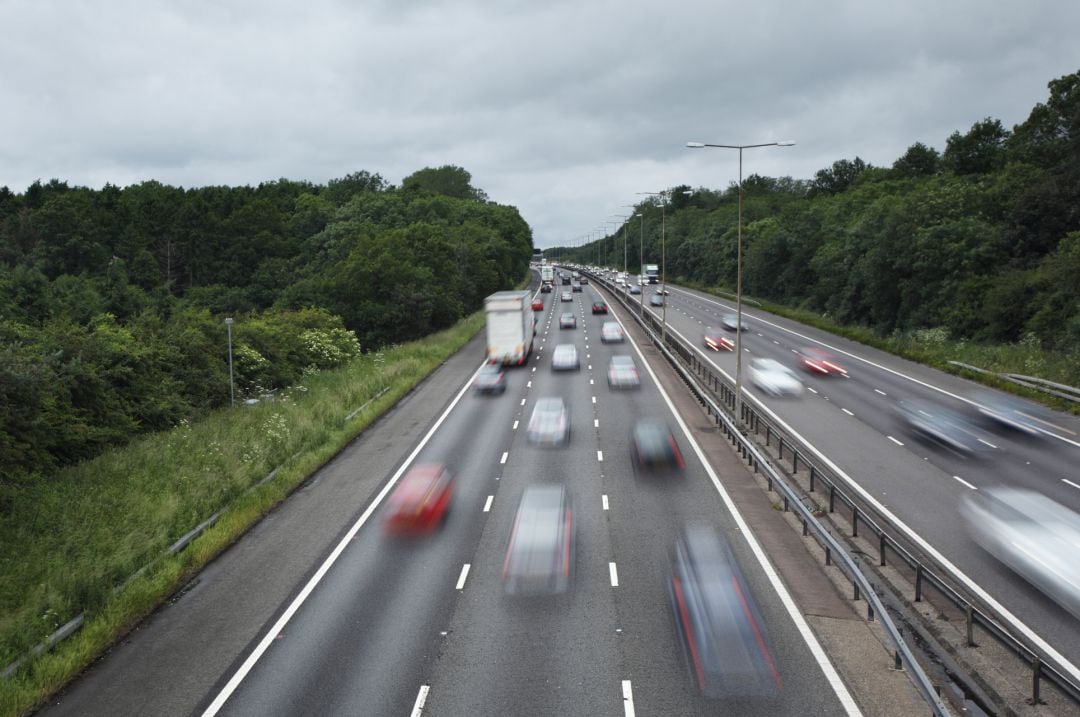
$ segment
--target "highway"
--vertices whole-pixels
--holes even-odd
[[[970,536],[960,516],[960,503],[968,494],[990,486],[1016,486],[1039,492],[1080,513],[1080,420],[1029,404],[1028,413],[1041,416],[1039,436],[978,426],[976,448],[970,456],[929,442],[907,431],[896,410],[897,402],[915,400],[971,413],[987,388],[744,305],[743,366],[744,395],[799,435],[922,542],[927,552],[936,551],[963,574],[971,587],[1015,616],[1043,644],[1070,664],[1075,680],[1080,674],[1080,633],[1076,618],[983,550]],[[672,332],[699,351],[699,356],[733,378],[736,363],[733,352],[705,350],[702,337],[707,326],[720,326],[720,317],[735,311],[734,303],[670,284],[665,317]],[[802,397],[771,398],[747,382],[749,361],[758,357],[774,358],[794,370],[807,388]],[[817,376],[800,370],[797,352],[808,346],[826,349],[844,363],[848,375]],[[646,303],[645,309],[660,317],[660,310]],[[648,298],[657,287],[645,287]]]
[[[381,429],[331,463],[277,515],[273,514],[143,626],[154,639],[132,635],[41,714],[202,714],[243,715],[348,714],[399,715],[546,714],[630,715],[637,714],[859,714],[853,700],[764,557],[746,522],[726,506],[712,468],[705,464],[633,343],[602,344],[598,332],[606,317],[589,312],[597,291],[588,286],[566,303],[546,294],[534,354],[527,366],[508,370],[504,395],[478,396],[452,372],[410,397],[381,422]],[[715,526],[727,537],[761,617],[760,638],[772,661],[779,698],[705,700],[697,693],[678,639],[668,593],[672,549],[683,526],[698,522]],[[501,572],[518,502],[527,486],[552,482],[564,484],[572,500],[575,538],[572,587],[564,594],[535,596],[505,595]],[[382,498],[411,464],[446,463],[458,477],[453,506],[439,533],[424,539],[390,538],[382,532]],[[683,472],[657,476],[633,469],[630,432],[639,417],[657,417],[670,424],[686,463]],[[525,427],[538,397],[562,396],[572,421],[569,443],[543,448],[526,442]],[[642,377],[640,389],[618,390],[606,385],[607,363],[614,354],[633,355]],[[553,372],[549,358],[556,343],[574,343],[582,360],[580,371]],[[480,354],[454,357],[460,378],[480,366]],[[321,514],[307,507],[316,489],[337,497]],[[251,593],[244,605],[227,594],[242,573]],[[577,315],[578,328],[559,330],[557,316],[567,310]],[[438,388],[448,398],[444,404],[416,404]],[[430,420],[414,418],[420,405]]]

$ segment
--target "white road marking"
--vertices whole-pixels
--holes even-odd
[[[527,388],[531,388],[532,383],[531,380],[527,382]]]
[[[519,424],[519,420],[515,420],[512,427],[512,430],[517,430]]]
[[[500,464],[505,464],[508,458],[508,452],[504,452],[500,460]]]
[[[411,717],[419,717],[422,713],[430,689],[430,685],[423,685],[421,686],[412,710]]]
[[[594,419],[594,427],[598,428],[598,424],[599,425],[598,419]]]
[[[483,512],[489,512],[493,501],[493,495],[488,495],[485,504],[483,508]]]
[[[854,413],[849,410],[845,408],[841,408],[841,410],[845,413],[850,416],[854,416]]]
[[[597,456],[598,462],[603,462],[603,454],[602,450],[597,450]]]
[[[590,385],[594,385],[594,380],[590,378],[589,381]]]
[[[471,566],[469,563],[465,563],[463,567],[456,585],[455,590],[462,590]]]
[[[981,438],[976,439],[981,443],[985,444],[991,448],[997,448],[997,446]]]
[[[596,398],[594,395],[592,398],[592,403],[595,404],[596,402]]]
[[[903,446],[904,445],[902,442],[890,435],[885,436],[890,440],[892,441],[899,446]]]
[[[607,494],[602,494],[602,506],[604,511],[609,510],[609,500]]]
[[[524,397],[521,401],[520,405],[524,406],[526,402],[526,400]]]
[[[591,364],[587,366],[587,369],[591,371],[592,369],[592,368]]]
[[[616,588],[618,585],[618,580],[616,564],[615,562],[609,562],[609,570],[611,586]]]
[[[396,484],[468,390],[483,364],[481,364],[398,469],[332,551],[274,624],[265,632],[263,637],[203,713],[203,717],[212,717],[217,714],[275,640],[327,573]],[[426,695],[426,690],[421,691]]]
[[[953,478],[970,489],[977,490],[976,486],[966,481],[958,476],[954,475]]]
[[[874,391],[879,394],[883,396],[887,396],[888,394],[885,392],[879,389],[875,388]]]
[[[807,390],[815,394],[818,394],[819,392],[813,388],[808,386],[807,385]]]
[[[1075,488],[1080,489],[1080,484],[1078,484],[1074,482],[1067,479],[1062,479],[1063,482]]]

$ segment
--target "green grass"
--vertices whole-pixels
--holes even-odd
[[[181,425],[62,471],[47,482],[21,486],[0,485],[0,508],[5,512],[0,531],[0,669],[23,656],[61,625],[84,611],[87,620],[80,631],[48,653],[29,661],[11,680],[0,679],[0,715],[24,715],[72,677],[234,541],[367,426],[484,328],[484,315],[478,312],[446,331],[418,341],[366,355],[344,368],[311,375],[274,403],[218,412],[194,425]],[[167,548],[185,533],[222,509],[221,519],[177,556],[167,556]],[[281,464],[275,478],[254,490],[248,490]],[[371,403],[350,422],[343,417],[370,399]],[[120,590],[116,589],[142,568],[148,568]]]
[[[752,307],[801,322],[908,359],[1024,396],[1061,410],[1080,413],[1080,404],[1059,399],[1045,393],[1024,388],[1013,383],[954,366],[948,361],[956,361],[997,373],[1013,373],[1037,377],[1071,386],[1080,386],[1080,354],[1046,351],[1033,341],[1023,341],[1014,344],[992,345],[950,339],[944,329],[925,329],[882,336],[865,327],[836,324],[821,314],[750,298]],[[679,282],[702,291],[734,300],[734,295],[722,289],[697,285],[691,282]]]

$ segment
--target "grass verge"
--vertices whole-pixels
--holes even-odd
[[[482,311],[429,338],[366,355],[346,367],[310,375],[279,400],[249,408],[221,411],[194,425],[183,424],[62,471],[48,481],[31,485],[0,485],[0,657],[0,669],[21,657],[64,623],[83,612],[84,627],[50,651],[26,662],[11,679],[0,679],[0,715],[24,715],[75,676],[107,648],[246,531],[308,477],[484,327]],[[217,511],[223,511],[219,520],[183,551],[169,556],[167,547]],[[365,409],[347,422],[344,416],[366,403]],[[251,489],[279,465],[273,479]]]

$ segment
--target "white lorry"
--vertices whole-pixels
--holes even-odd
[[[543,265],[540,267],[541,279],[543,283],[552,284],[554,283],[554,267],[551,265]]]
[[[485,299],[485,306],[487,325],[487,346],[486,357],[488,361],[503,364],[524,365],[533,348],[535,329],[531,295],[529,291],[504,291],[493,294]]]
[[[659,279],[659,267],[655,264],[643,264],[642,271],[643,282],[647,282],[649,284],[657,284]]]

